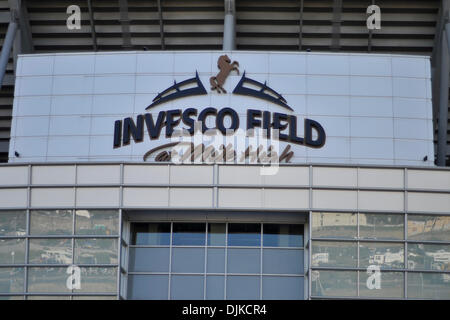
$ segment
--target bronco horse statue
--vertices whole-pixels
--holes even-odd
[[[218,62],[218,67],[220,71],[217,75],[210,78],[211,90],[217,90],[218,93],[227,93],[227,92],[223,87],[224,83],[230,72],[234,70],[237,71],[238,76],[239,74],[239,63],[236,61],[231,62],[231,60],[227,55],[223,55],[219,57]]]

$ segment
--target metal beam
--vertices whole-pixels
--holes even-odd
[[[368,52],[370,53],[372,50],[372,43],[373,31],[374,30],[370,29],[368,31]],[[373,5],[375,4],[375,0],[372,0],[371,3]]]
[[[92,34],[93,47],[94,51],[97,51],[98,49],[97,41],[97,37],[95,29],[94,13],[93,11],[92,2],[91,0],[87,0],[88,9],[89,13],[90,20],[91,36]]]
[[[235,16],[235,0],[225,0],[224,3],[225,9],[224,26],[223,45],[223,49],[228,51],[236,49],[236,34],[235,27],[236,23]]]
[[[158,9],[158,13],[160,29],[161,48],[163,50],[165,50],[165,45],[164,28],[163,17],[161,1],[162,0],[158,0],[157,3]]]
[[[18,25],[17,13],[15,10],[11,10],[11,21],[9,24],[6,35],[4,40],[0,57],[0,88],[1,88],[6,71],[11,51],[15,38],[18,29],[19,23]]]
[[[122,28],[123,47],[126,48],[132,48],[131,41],[130,26],[130,22],[128,14],[128,0],[119,0],[120,14],[120,21]]]
[[[447,21],[445,28],[442,29],[441,46],[440,76],[439,91],[439,108],[438,131],[438,139],[437,166],[445,166],[446,162],[448,118],[449,94],[449,59],[450,53],[449,49],[450,45],[450,33],[446,32],[446,30],[450,30],[450,25]]]
[[[340,48],[340,28],[341,24],[342,8],[342,0],[334,0],[333,5],[333,10],[332,31],[332,36],[331,49],[334,50],[338,51]]]
[[[304,4],[304,0],[300,0],[300,4],[299,19],[299,51],[303,50],[302,49],[303,43],[303,20]]]

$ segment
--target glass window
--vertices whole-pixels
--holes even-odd
[[[0,211],[0,236],[24,236],[26,233],[26,211]]]
[[[312,296],[346,297],[357,296],[357,271],[341,271],[315,270],[311,272],[311,292]]]
[[[176,300],[199,300],[203,299],[204,295],[204,276],[188,275],[172,275],[171,280],[171,299]]]
[[[172,248],[172,272],[183,273],[203,273],[205,266],[205,248]]]
[[[374,287],[374,284],[368,273],[364,272],[359,272],[359,284],[360,296],[365,297],[390,298],[400,298],[404,296],[404,274],[401,272],[392,272],[380,271],[380,287],[378,288]]]
[[[131,245],[170,245],[170,223],[135,223],[131,225]]]
[[[263,291],[263,299],[272,300],[299,300],[304,299],[304,286],[303,277],[290,277],[282,276],[284,277],[276,276],[264,276],[262,281]]]
[[[173,240],[172,245],[194,245],[205,246],[206,228],[206,223],[173,223]]]
[[[224,285],[225,281],[224,276],[207,276],[206,281],[207,281],[206,286],[206,299],[211,300],[223,300],[224,298]]]
[[[117,291],[117,267],[81,267],[81,289],[74,289],[74,292],[93,292],[108,293],[112,293]]]
[[[24,268],[0,268],[0,293],[13,293],[24,292]]]
[[[169,266],[170,248],[130,248],[129,251],[130,255],[129,264],[129,270],[137,272],[169,272]]]
[[[263,249],[263,274],[303,274],[304,264],[304,254],[303,250],[295,249]]]
[[[38,235],[71,235],[73,226],[73,216],[71,210],[41,210],[37,211],[30,211],[30,233]]]
[[[119,240],[115,239],[92,239],[75,239],[75,264],[117,264],[118,262],[117,256],[118,252],[117,244]]]
[[[29,263],[34,264],[72,264],[72,239],[29,239]]]
[[[225,271],[225,249],[212,248],[208,248],[207,253],[207,272],[210,273],[224,273]]]
[[[28,292],[71,292],[71,290],[66,287],[66,282],[69,275],[66,272],[67,268],[63,267],[35,267],[33,268],[28,268]]]
[[[407,286],[408,298],[429,299],[437,299],[446,300],[450,299],[450,274],[438,273],[424,273],[408,272],[407,277]]]
[[[411,269],[433,270],[442,271],[450,271],[450,245],[424,244],[412,243],[408,243],[408,268]]]
[[[317,212],[313,212],[312,215],[312,237],[315,238],[352,238],[352,239],[357,237],[357,213],[337,213]]]
[[[226,240],[225,236],[226,230],[226,224],[213,223],[209,223],[208,226],[208,245],[211,246],[225,246],[225,240]]]
[[[119,223],[119,215],[117,210],[76,210],[76,234],[85,235],[118,235]]]
[[[274,224],[263,224],[263,245],[267,247],[303,247],[303,225]]]
[[[27,297],[27,300],[71,300],[71,296],[67,295],[68,296],[44,296],[32,295]]]
[[[442,241],[450,242],[450,216],[426,215],[418,215],[408,214],[408,240],[419,240]]]
[[[404,214],[365,214],[361,213],[359,216],[360,234],[360,238],[371,239],[404,239]]]
[[[168,300],[168,289],[169,279],[168,275],[129,275],[128,290],[128,298],[131,299],[142,300],[146,299],[163,300]]]
[[[227,281],[226,292],[226,299],[231,300],[256,300],[260,298],[260,276],[228,276],[226,280]]]
[[[260,273],[260,260],[261,249],[238,249],[228,249],[227,266],[227,273]]]
[[[381,268],[404,268],[404,245],[401,243],[386,243],[364,242],[360,242],[359,251],[360,249],[360,267],[367,267],[370,265],[377,265]]]
[[[72,300],[118,300],[117,297],[118,296],[74,296],[73,295]]]
[[[0,301],[7,300],[24,300],[24,296],[16,295],[18,296],[0,296]]]
[[[240,224],[230,223],[228,226],[228,246],[260,246],[261,242],[261,224]]]
[[[25,262],[25,239],[0,239],[0,264],[21,264]]]
[[[323,267],[327,266],[336,267],[357,267],[357,242],[341,242],[319,241],[313,241],[312,246],[312,260],[311,262],[312,266],[318,266]]]

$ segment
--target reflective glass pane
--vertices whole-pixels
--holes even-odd
[[[319,241],[313,241],[312,246],[312,266],[319,266],[324,267],[328,266],[335,267],[357,267],[357,242],[341,242]]]
[[[407,286],[408,298],[431,299],[441,299],[446,300],[450,299],[450,274],[438,273],[416,273],[408,272],[407,277]]]
[[[0,268],[0,293],[13,293],[24,292],[24,268]]]
[[[223,300],[224,298],[224,285],[225,281],[224,276],[207,276],[206,291],[206,299],[211,300]]]
[[[25,239],[0,239],[0,264],[21,264],[25,262]]]
[[[381,267],[379,268],[404,268],[404,245],[401,243],[384,243],[364,242],[360,242],[360,267],[367,267],[370,265],[376,265]]]
[[[117,268],[95,267],[81,267],[80,288],[74,288],[73,291],[75,293],[117,293]]]
[[[71,235],[73,226],[73,216],[71,210],[41,210],[37,211],[30,211],[30,233],[38,235]]]
[[[304,262],[304,251],[299,249],[263,249],[263,274],[303,274]]]
[[[359,284],[360,296],[365,297],[390,298],[400,298],[404,296],[404,274],[401,272],[389,272],[381,271],[379,277],[380,281],[378,286],[375,280],[370,277],[374,275],[366,272],[359,272]]]
[[[169,266],[170,248],[130,248],[129,251],[130,256],[129,265],[129,270],[139,272],[169,272]]]
[[[26,233],[26,211],[0,211],[0,236],[24,236]]]
[[[208,245],[211,246],[225,246],[225,242],[226,224],[210,223],[208,225]]]
[[[227,281],[226,292],[226,299],[231,300],[256,300],[260,298],[260,276],[228,276],[226,280]]]
[[[33,268],[28,268],[28,292],[72,292],[66,286],[66,282],[69,275],[66,272],[67,268],[61,267],[37,267]]]
[[[129,275],[128,290],[128,299],[145,300],[168,300],[168,291],[169,279],[168,275]]]
[[[361,213],[359,217],[360,231],[360,238],[371,239],[404,239],[404,214],[397,214],[393,215],[389,214],[363,214]]]
[[[357,237],[357,213],[335,213],[317,212],[313,212],[312,215],[312,237],[315,238],[352,238],[352,239]]]
[[[29,296],[28,295],[27,300],[71,300],[71,296],[67,295],[68,296],[44,296],[32,295],[34,296]]]
[[[207,255],[207,272],[210,273],[224,273],[225,269],[225,249],[212,248],[208,248]]]
[[[303,225],[274,224],[263,224],[263,246],[270,247],[303,247]]]
[[[119,227],[119,214],[117,210],[76,210],[76,234],[87,235],[117,235]]]
[[[303,277],[291,277],[263,276],[263,299],[272,300],[300,300],[304,299],[304,284]]]
[[[72,264],[72,239],[29,239],[29,262],[33,264]]]
[[[118,300],[117,297],[118,296],[73,296],[72,300]]]
[[[344,297],[357,296],[357,271],[343,271],[313,270],[311,273],[311,292],[312,296]]]
[[[202,246],[205,245],[206,229],[206,223],[173,223],[173,236],[172,245],[198,245]]]
[[[172,272],[183,273],[203,273],[205,265],[205,248],[172,248]]]
[[[413,243],[408,243],[408,268],[411,269],[433,270],[444,271],[450,271],[450,245],[421,244]]]
[[[203,300],[204,294],[204,276],[182,275],[172,275],[171,278],[171,292],[170,292],[172,300]]]
[[[232,249],[228,249],[227,268],[227,273],[260,273],[260,260],[261,249]]]
[[[91,292],[112,293],[117,291],[117,268],[113,267],[81,267],[81,289],[74,289],[74,292]]]
[[[7,300],[24,300],[24,296],[0,296],[0,301]]]
[[[170,223],[135,223],[131,225],[131,245],[170,245]]]
[[[240,224],[230,223],[228,226],[228,246],[260,246],[261,240],[261,224]]]
[[[408,214],[408,239],[413,240],[428,240],[445,241],[450,242],[450,216],[426,215],[418,215]]]
[[[75,264],[117,264],[118,262],[117,256],[118,252],[117,243],[118,243],[117,239],[75,239]]]

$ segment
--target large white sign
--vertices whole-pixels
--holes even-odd
[[[429,57],[358,54],[246,52],[139,52],[24,55],[19,57],[9,158],[11,162],[107,161],[172,161],[174,140],[182,129],[187,136],[203,135],[215,131],[223,141],[216,145],[216,160],[233,153],[235,162],[241,156],[249,159],[254,151],[256,162],[261,154],[276,153],[278,161],[292,163],[335,163],[405,165],[433,165],[433,146]],[[259,150],[259,141],[252,150],[247,140],[241,151],[229,143],[230,132],[238,133],[248,137],[250,130],[267,130],[268,150]],[[210,135],[192,146],[207,148]]]

